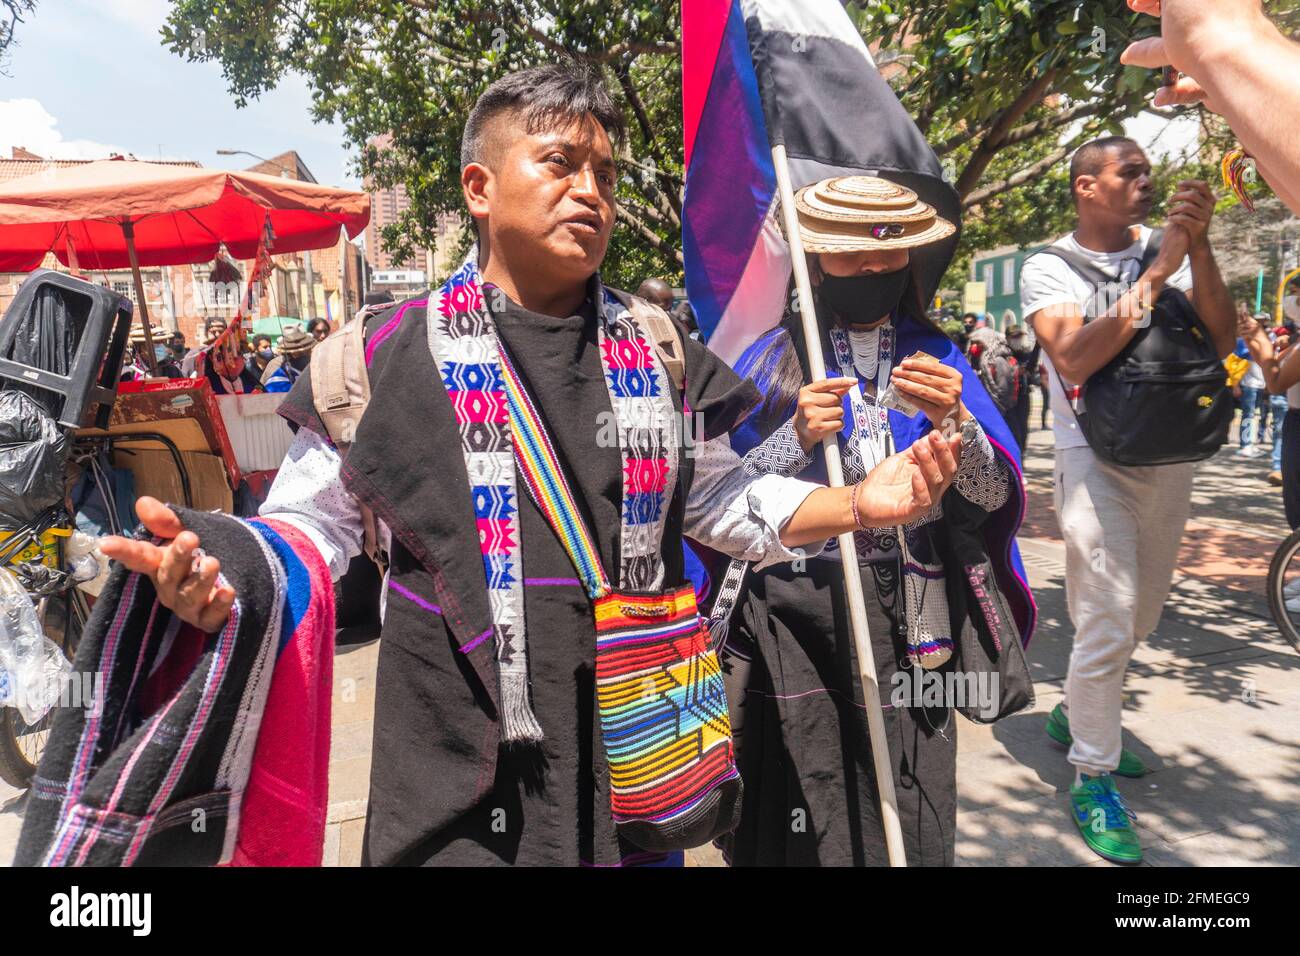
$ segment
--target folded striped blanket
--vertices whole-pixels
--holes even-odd
[[[326,810],[333,630],[333,595],[329,575],[316,553],[293,528],[271,521],[245,522],[226,515],[175,509],[184,524],[198,535],[206,551],[221,561],[223,578],[239,595],[225,628],[211,635],[182,623],[157,601],[151,580],[115,564],[82,638],[73,667],[78,675],[91,675],[98,692],[91,706],[59,707],[53,716],[50,737],[33,782],[15,861],[19,865],[75,866],[319,864],[323,849]]]
[[[335,609],[331,574],[316,548],[300,530],[286,523],[270,520],[251,521],[286,567],[285,605],[278,654],[243,803],[232,866],[317,866],[321,864],[327,815]]]

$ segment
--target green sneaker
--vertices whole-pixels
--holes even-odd
[[[1059,703],[1050,714],[1045,727],[1047,734],[1055,740],[1065,746],[1070,746],[1073,740],[1069,727],[1068,719]],[[1116,775],[1128,778],[1140,778],[1149,772],[1139,757],[1126,749],[1122,749],[1118,767],[1113,771]]]
[[[1082,784],[1070,788],[1072,817],[1088,846],[1101,857],[1117,863],[1141,863],[1142,853],[1138,836],[1131,825],[1137,817],[1124,803],[1110,774],[1097,777],[1081,776]]]

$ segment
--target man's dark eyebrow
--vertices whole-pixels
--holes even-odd
[[[1117,162],[1122,173],[1134,167],[1151,169],[1150,162],[1145,159],[1135,159],[1119,160]]]
[[[549,149],[559,148],[569,154],[580,148],[575,142],[562,138],[558,133],[541,137],[543,141],[540,145]],[[601,169],[616,171],[617,165],[612,157],[608,157],[597,164]]]

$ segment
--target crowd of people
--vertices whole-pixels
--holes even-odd
[[[263,333],[247,338],[244,347],[219,345],[230,326],[224,317],[211,317],[202,324],[203,344],[187,349],[184,333],[178,330],[168,334],[158,325],[151,329],[155,362],[151,369],[145,353],[147,347],[143,329],[136,327],[132,329],[120,381],[134,381],[153,376],[169,378],[206,378],[216,395],[289,392],[297,377],[309,366],[312,348],[333,332],[328,320],[317,317],[304,324],[285,323],[276,337]],[[365,294],[363,307],[354,318],[364,318],[393,304],[393,296],[384,290]]]
[[[1241,417],[1238,432],[1238,455],[1249,458],[1262,457],[1271,451],[1271,467],[1266,480],[1274,486],[1283,486],[1282,464],[1284,420],[1289,409],[1288,398],[1284,389],[1273,392],[1255,353],[1260,349],[1249,346],[1256,328],[1262,330],[1269,347],[1269,354],[1281,358],[1296,340],[1297,329],[1294,321],[1288,318],[1281,324],[1276,324],[1267,312],[1252,312],[1246,302],[1238,304],[1238,338],[1233,354],[1228,360],[1230,385],[1240,408]],[[1294,285],[1290,291],[1293,297],[1296,290]]]
[[[656,279],[634,300],[601,285],[599,272],[616,218],[615,161],[625,122],[602,83],[578,65],[549,65],[513,73],[488,86],[464,124],[461,189],[478,241],[463,265],[428,297],[366,314],[365,403],[350,405],[345,431],[314,378],[296,376],[314,346],[310,328],[230,362],[194,364],[224,391],[289,386],[282,412],[297,429],[256,531],[276,553],[326,566],[336,578],[363,552],[380,559],[385,593],[364,861],[380,865],[674,865],[682,848],[717,838],[733,865],[885,863],[889,821],[875,759],[886,748],[907,860],[954,863],[958,734],[951,700],[907,699],[886,706],[883,738],[870,734],[852,613],[838,550],[840,535],[854,540],[878,686],[897,686],[896,675],[975,667],[982,636],[994,635],[1004,679],[1035,628],[1036,612],[1014,539],[1026,506],[1020,468],[1034,387],[1051,391],[1055,506],[1066,548],[1066,590],[1073,646],[1063,700],[1042,730],[1068,748],[1070,816],[1088,847],[1107,860],[1137,863],[1143,854],[1117,778],[1148,772],[1121,741],[1123,681],[1135,648],[1159,623],[1189,511],[1195,463],[1221,447],[1231,413],[1223,361],[1243,346],[1258,373],[1238,383],[1243,405],[1287,392],[1279,456],[1288,521],[1300,522],[1300,358],[1230,300],[1207,235],[1216,201],[1205,182],[1178,183],[1162,225],[1146,224],[1156,198],[1149,159],[1134,140],[1109,136],[1074,154],[1069,182],[1077,220],[1073,232],[1025,262],[1021,295],[1025,323],[999,335],[970,315],[958,346],[926,315],[928,263],[956,228],[905,183],[865,174],[806,184],[794,197],[816,315],[809,325],[791,310],[730,368],[681,324],[659,325],[673,292]],[[1163,38],[1128,50],[1126,62],[1183,70],[1161,101],[1205,100],[1228,119],[1277,193],[1300,209],[1300,145],[1283,120],[1295,112],[1300,51],[1269,24],[1256,0],[1128,0],[1132,9],[1164,16]],[[269,603],[290,601],[282,580],[186,527],[186,516],[145,497],[137,512],[155,540],[108,540],[103,551],[152,582],[159,601],[186,624],[211,633],[231,626],[236,577]],[[690,410],[703,440],[686,456],[669,421]],[[845,485],[833,488],[823,444],[839,442]],[[829,377],[809,383],[809,353],[819,344]],[[1115,404],[1116,371],[1129,358],[1128,401]],[[1259,443],[1252,416],[1241,433]]]

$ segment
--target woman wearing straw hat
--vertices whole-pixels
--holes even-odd
[[[1032,626],[1032,603],[1011,541],[1024,509],[1016,447],[1004,422],[959,351],[926,316],[922,275],[941,276],[957,229],[909,189],[878,177],[855,176],[825,180],[797,192],[796,207],[812,280],[829,379],[809,385],[802,325],[794,314],[748,349],[735,367],[759,386],[766,398],[732,439],[748,470],[824,480],[823,435],[838,434],[847,481],[852,481],[932,428],[962,432],[962,465],[953,488],[926,518],[904,528],[858,532],[856,541],[907,857],[912,865],[951,865],[954,855],[956,727],[950,706],[963,703],[910,691],[924,671],[940,675],[956,667],[944,567],[932,533],[957,513],[975,508],[994,576],[1016,618],[1011,628],[1023,638]],[[870,865],[888,862],[838,549],[818,557],[752,574],[742,595],[720,588],[718,605],[738,602],[727,635],[729,690],[746,798],[741,825],[724,846],[734,865]]]
[[[277,356],[266,365],[261,378],[261,382],[267,392],[288,392],[302,371],[306,369],[310,363],[310,352],[317,342],[316,338],[297,325],[290,325],[285,327],[275,349]]]

